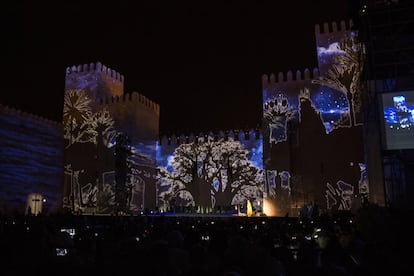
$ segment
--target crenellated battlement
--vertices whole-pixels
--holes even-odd
[[[68,67],[66,69],[66,76],[76,73],[95,72],[103,73],[113,79],[123,83],[124,81],[124,76],[122,75],[118,72],[104,65],[100,62],[96,62],[98,63],[92,63]]]
[[[263,87],[276,83],[287,83],[291,82],[309,80],[314,79],[319,77],[319,69],[315,67],[312,71],[312,75],[310,70],[307,68],[302,72],[298,70],[297,70],[294,75],[292,71],[285,72],[287,73],[280,72],[276,75],[272,73],[273,74],[268,75],[266,74],[262,75],[262,83]]]
[[[287,84],[300,81],[307,81],[313,79],[317,79],[320,75],[319,68],[315,68],[311,71],[310,69],[306,68],[302,71],[298,70],[295,72],[291,71],[283,72],[279,72],[277,75],[273,73],[269,75],[266,74],[262,75],[262,87],[266,87],[275,83],[282,84],[282,83]],[[315,25],[315,36],[330,34],[338,33],[342,33],[351,29],[353,25],[352,19],[348,21],[344,20],[340,21],[339,28],[337,22],[325,23],[323,24],[323,28],[321,31],[321,26],[318,24]]]
[[[25,117],[25,119],[33,120],[34,121],[55,127],[62,127],[62,123],[45,118],[38,115],[26,112],[15,108],[0,104],[0,108],[1,112],[2,113],[15,117]]]
[[[253,139],[257,140],[261,138],[262,134],[260,129],[240,130],[235,129],[235,130],[222,131],[212,132],[214,131],[205,132],[201,132],[197,134],[191,133],[187,134],[175,135],[176,134],[169,135],[165,135],[160,138],[160,145],[165,146],[178,145],[184,143],[190,143],[195,141],[201,138],[207,139],[207,137],[213,137],[215,140],[231,138],[238,141],[245,141]]]
[[[320,24],[316,24],[315,27],[315,33],[316,35],[334,33],[338,33],[351,30],[352,26],[353,28],[353,22],[351,18],[349,21],[341,20],[339,23],[340,28],[338,30],[338,27],[337,22],[333,22],[329,23],[325,22],[322,26],[323,28],[321,31],[321,27]]]
[[[138,103],[151,109],[158,113],[160,112],[160,105],[155,102],[151,100],[145,96],[135,91],[131,93],[126,93],[122,96],[116,96],[108,97],[104,99],[101,99],[100,104],[103,105],[107,105],[127,103],[131,102],[132,103]]]

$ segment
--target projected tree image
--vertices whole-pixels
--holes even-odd
[[[326,27],[323,33],[316,31],[319,69],[313,71],[313,78],[306,69],[303,74],[297,70],[295,79],[291,71],[286,74],[271,75],[263,79],[263,124],[264,128],[263,161],[266,172],[266,202],[270,202],[277,215],[295,212],[299,205],[309,202],[316,202],[326,209],[334,209],[349,210],[357,200],[367,195],[367,184],[361,167],[354,164],[364,164],[363,131],[362,127],[363,115],[362,109],[364,92],[361,81],[363,62],[363,47],[358,41],[355,32],[330,32]]]
[[[66,71],[63,116],[64,138],[64,176],[63,207],[72,212],[109,214],[118,213],[138,214],[142,210],[156,207],[156,178],[157,172],[156,157],[159,117],[159,105],[138,92],[124,93],[124,75],[98,62],[68,67]],[[127,144],[122,137],[126,138]]]
[[[114,126],[114,122],[107,110],[101,110],[94,113],[90,107],[91,102],[84,90],[69,90],[65,92],[63,115],[64,137],[66,142],[66,151],[65,174],[69,179],[70,186],[64,197],[64,202],[74,209],[81,209],[84,207],[96,207],[98,199],[102,197],[98,192],[96,172],[101,171],[109,170],[108,163],[106,166],[101,162],[97,162],[98,152],[102,159],[108,159],[112,154],[111,148],[116,133]],[[81,162],[76,161],[75,152],[82,152],[83,159]],[[108,203],[111,201],[106,198]]]
[[[227,207],[250,200],[256,199],[261,196],[263,184],[262,177],[262,170],[253,165],[247,157],[248,152],[241,143],[231,138],[215,141],[213,137],[209,137],[205,139],[199,137],[194,143],[183,144],[179,145],[175,150],[170,164],[172,168],[171,172],[164,170],[162,172],[161,187],[164,191],[159,192],[161,197],[165,202],[175,199],[176,203],[182,206],[194,206],[198,208],[207,209],[214,207]]]
[[[93,113],[89,105],[91,102],[84,90],[70,90],[65,93],[63,114],[64,138],[68,140],[67,148],[76,143],[84,143],[91,142],[95,144],[102,144],[107,147],[113,140],[115,136],[114,122],[108,111],[103,110]]]
[[[87,142],[82,140],[84,136],[85,131],[87,130],[84,124],[86,120],[91,114],[92,112],[89,106],[91,102],[87,96],[86,91],[82,90],[69,90],[65,92],[63,114],[64,138],[68,140],[68,147],[77,142]]]
[[[348,125],[352,127],[361,123],[361,119],[356,117],[361,111],[362,104],[361,91],[362,88],[361,83],[361,77],[363,66],[361,55],[362,55],[362,44],[359,43],[355,35],[351,34],[349,38],[344,39],[341,43],[333,43],[332,47],[336,48],[336,54],[333,58],[333,62],[325,75],[319,77],[319,78],[311,81],[314,83],[329,87],[337,91],[341,92],[346,96],[349,108],[348,117],[341,120],[338,124],[341,125]]]
[[[111,147],[115,139],[116,135],[116,131],[114,128],[114,121],[107,110],[103,110],[92,114],[91,116],[87,117],[85,122],[85,126],[87,126],[85,136],[89,136],[86,140],[90,141],[99,147]]]

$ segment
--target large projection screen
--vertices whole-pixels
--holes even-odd
[[[384,93],[380,94],[381,110],[382,114],[381,119],[383,134],[383,146],[385,150],[414,149],[414,90],[405,91]]]

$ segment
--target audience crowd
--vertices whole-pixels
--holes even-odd
[[[395,275],[410,275],[412,271],[411,257],[412,239],[411,212],[396,211],[373,205],[368,205],[353,213],[344,211],[313,216],[284,217],[210,216],[184,216],[163,214],[135,216],[60,215],[16,216],[0,216],[1,275],[133,275],[198,276],[217,275],[221,276],[240,275],[273,275],[278,276],[301,275],[385,275],[391,273]]]

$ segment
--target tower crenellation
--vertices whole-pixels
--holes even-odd
[[[337,22],[325,23],[324,22],[322,26],[317,24],[315,26],[315,30],[316,50],[318,57],[318,68],[321,75],[326,75],[329,69],[329,64],[334,61],[330,58],[334,55],[327,55],[330,51],[338,47],[342,40],[348,39],[351,34],[355,32],[353,29],[353,23],[352,19],[346,21],[344,20],[339,21],[339,27]]]
[[[262,75],[262,83],[263,87],[266,87],[273,84],[278,83],[289,83],[301,81],[308,81],[319,77],[319,72],[318,68],[314,68],[311,75],[311,71],[307,68],[306,67],[303,71],[303,72],[299,70],[296,70],[295,74],[291,71],[285,72],[287,73],[281,72],[278,73],[277,76],[273,73],[269,75],[266,74]]]
[[[114,106],[112,105],[117,105],[121,108],[125,107],[125,105],[127,105],[131,104],[134,106],[140,105],[152,110],[158,114],[159,114],[160,110],[160,105],[143,95],[138,92],[135,91],[130,93],[125,93],[125,94],[121,96],[117,96],[105,97],[106,98],[100,100],[100,104],[103,105],[108,105]]]
[[[30,120],[31,120],[48,125],[55,127],[61,128],[62,127],[62,123],[47,118],[31,113],[5,105],[0,104],[0,109],[6,114],[8,114],[17,117],[24,117]]]
[[[261,131],[258,129],[248,129],[244,130],[236,129],[233,129],[224,131],[222,130],[216,132],[210,131],[200,132],[197,134],[192,133],[186,134],[181,134],[175,135],[177,134],[165,135],[161,136],[159,140],[161,146],[167,146],[178,145],[184,143],[190,143],[196,141],[200,138],[206,139],[209,137],[213,137],[215,141],[220,139],[224,139],[231,138],[238,141],[258,140],[261,139]]]
[[[62,192],[63,206],[77,212],[113,211],[126,210],[132,214],[144,209],[153,210],[164,210],[170,195],[177,196],[174,184],[169,181],[170,176],[176,177],[179,170],[170,171],[170,160],[180,158],[179,145],[194,143],[204,148],[203,141],[214,142],[207,156],[228,158],[227,152],[236,149],[234,156],[241,159],[240,165],[208,168],[209,164],[200,158],[197,150],[190,153],[198,154],[194,167],[202,180],[194,183],[203,185],[208,182],[228,187],[237,185],[248,191],[246,199],[251,197],[264,212],[264,201],[292,212],[302,202],[299,195],[306,194],[306,200],[325,199],[330,187],[326,179],[334,181],[333,175],[337,174],[353,181],[353,175],[357,175],[354,168],[350,168],[348,159],[359,163],[361,154],[353,155],[340,135],[347,134],[354,135],[358,130],[342,127],[327,135],[324,114],[329,114],[330,125],[336,124],[336,114],[343,114],[347,107],[344,99],[339,105],[332,105],[331,91],[313,81],[331,68],[330,57],[341,41],[339,35],[346,32],[345,36],[353,35],[351,20],[315,25],[318,59],[323,61],[319,68],[286,71],[262,75],[263,117],[263,127],[221,130],[216,129],[191,133],[185,132],[159,136],[160,105],[137,91],[124,91],[124,76],[115,70],[99,62],[74,65],[66,68],[64,124],[45,120],[40,117],[0,105],[0,112],[8,116],[11,127],[21,128],[29,134],[49,132],[49,124],[54,124],[53,146],[64,152],[60,181],[64,181]],[[212,207],[222,207],[221,198],[226,197],[227,205],[243,199],[231,198],[218,188],[217,200]],[[341,184],[338,180],[337,186],[353,193],[356,182]],[[211,189],[206,189],[206,198],[213,203]],[[184,185],[192,174],[187,174],[181,180]],[[198,170],[201,160],[208,170]],[[348,146],[359,150],[352,139],[344,139],[353,142]],[[240,173],[242,181],[230,176]],[[261,192],[260,187],[266,187],[266,194]],[[227,153],[220,157],[218,149]],[[327,171],[314,176],[322,168]],[[20,118],[24,119],[29,124],[22,124]],[[215,145],[226,147],[225,151]],[[243,153],[239,155],[239,145]],[[195,200],[193,206],[200,205]],[[33,146],[28,144],[32,153]],[[43,150],[36,151],[43,155]],[[346,176],[349,170],[351,177]],[[113,196],[114,200],[106,200]]]
[[[124,76],[115,70],[112,69],[104,65],[100,62],[96,62],[98,63],[92,63],[80,65],[74,65],[66,68],[66,76],[73,74],[79,73],[92,72],[104,73],[106,75],[112,78],[117,81],[124,82]]]
[[[316,24],[315,27],[315,34],[317,35],[322,34],[337,33],[341,32],[348,31],[353,27],[353,22],[351,18],[350,20],[346,21],[345,20],[341,20],[339,23],[340,28],[338,30],[338,25],[335,21],[330,23],[324,22],[322,25],[322,30],[320,24]]]
[[[281,83],[287,84],[300,81],[307,81],[318,78],[320,74],[319,68],[313,68],[312,71],[306,67],[303,72],[297,69],[295,73],[290,70],[286,72],[280,72],[276,74],[272,73],[268,75],[266,74],[262,75],[262,84],[263,88],[276,83],[283,84]],[[341,20],[339,23],[339,27],[337,22],[333,22],[329,23],[325,22],[322,26],[318,24],[315,25],[315,33],[317,41],[323,36],[330,34],[330,35],[338,33],[338,34],[342,34],[346,31],[350,31],[353,26],[353,22],[351,18],[349,21]]]
[[[99,102],[103,98],[113,96],[122,96],[124,93],[124,76],[99,62],[95,63],[92,63],[80,65],[74,65],[66,68],[65,90],[78,89],[86,90],[95,101]]]

